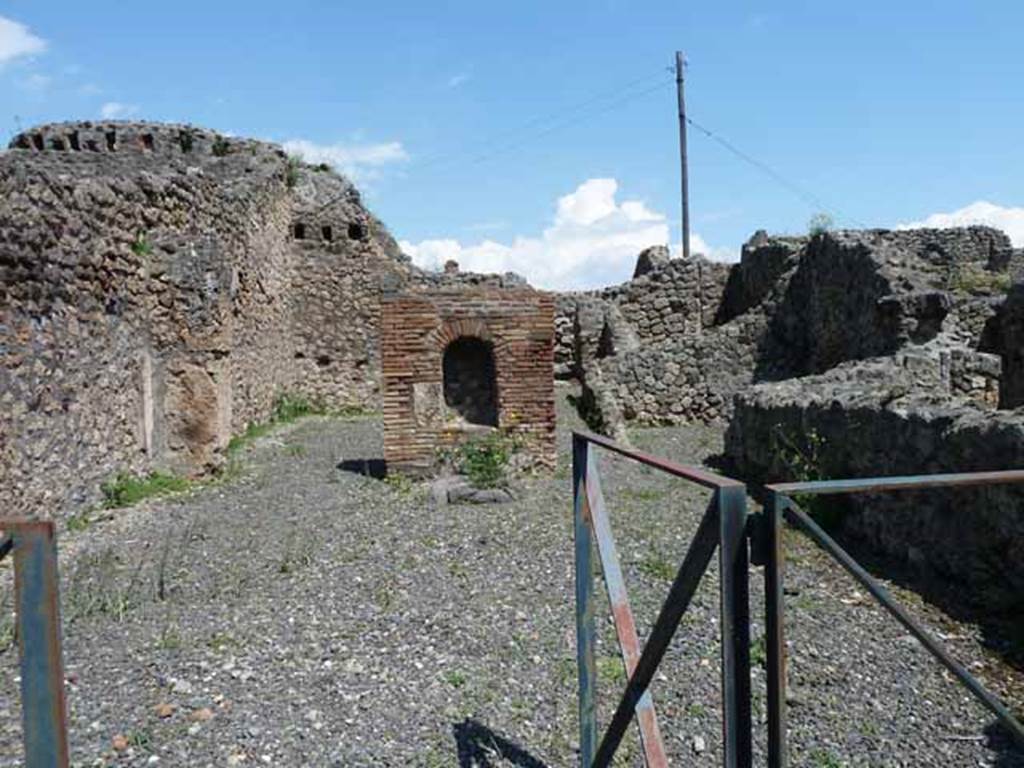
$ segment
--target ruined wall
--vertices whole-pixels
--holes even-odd
[[[939,341],[951,349],[976,350],[993,322],[999,302],[994,295],[1007,279],[1013,251],[1005,235],[989,228],[972,227],[952,230],[842,231],[810,237],[770,237],[760,231],[744,246],[739,265],[712,264],[698,257],[690,261],[670,260],[666,251],[640,254],[637,278],[611,289],[559,296],[555,360],[560,375],[580,379],[599,426],[621,435],[621,422],[673,423],[729,417],[733,396],[754,382],[785,379],[825,371],[845,361],[890,354],[906,346]],[[993,403],[999,378],[990,362],[953,354],[960,388],[980,402]]]
[[[995,470],[1024,467],[1024,422],[1018,413],[989,410],[959,395],[939,355],[915,352],[842,365],[822,375],[756,386],[736,398],[735,411],[727,433],[726,452],[737,471],[750,480],[773,481],[797,479],[808,468],[821,478],[862,477]],[[836,534],[874,559],[885,556],[953,595],[960,604],[1011,615],[1024,611],[1024,562],[1014,555],[1024,537],[1024,488],[1001,487],[952,491],[872,494],[827,501],[838,513]]]
[[[305,166],[297,170],[290,244],[294,257],[291,292],[295,383],[297,391],[330,407],[378,408],[380,391],[378,329],[381,288],[407,285],[414,271],[382,224],[363,207],[357,190],[346,180],[320,167]]]
[[[269,416],[276,396],[301,387],[294,317],[303,311],[304,264],[296,262],[293,237],[296,167],[279,148],[256,141],[229,138],[188,126],[122,123],[47,125],[18,136],[0,160],[0,467],[3,476],[0,503],[9,513],[56,515],[96,499],[100,483],[120,471],[140,473],[156,468],[195,474],[217,465],[230,435]],[[327,290],[322,317],[347,311],[349,298],[363,288],[344,284]],[[347,205],[370,226],[367,249],[384,252],[382,228],[358,204],[358,196]],[[374,327],[376,320],[369,311],[365,321]]]
[[[445,403],[443,364],[445,351],[452,342],[465,338],[482,340],[492,349],[497,399],[497,427],[521,437],[524,453],[547,465],[553,462],[555,425],[552,350],[554,296],[528,289],[493,288],[454,288],[385,294],[382,301],[381,335],[385,458],[389,466],[410,471],[427,471],[437,462],[437,450],[489,428],[485,425],[468,424]]]

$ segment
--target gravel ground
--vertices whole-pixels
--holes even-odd
[[[80,532],[62,534],[63,601],[72,747],[76,766],[215,766],[261,764],[277,766],[567,766],[576,762],[572,524],[567,432],[575,417],[562,407],[562,463],[554,474],[519,481],[517,502],[501,505],[434,507],[426,485],[376,480],[339,469],[339,462],[382,455],[379,421],[309,419],[260,440],[247,451],[242,476],[177,498],[143,504]],[[791,752],[793,766],[1024,766],[988,716],[905,633],[805,539],[788,531],[788,629],[791,648]],[[707,493],[607,455],[602,460],[604,487],[641,635],[647,632],[706,503]],[[652,690],[673,765],[720,765],[716,568],[707,574]],[[986,682],[1021,708],[1024,676],[981,643],[981,629],[949,619],[908,592],[894,588]],[[697,463],[721,451],[721,428],[696,426],[635,432],[638,446],[678,460]],[[0,767],[21,764],[16,652],[0,652]],[[599,694],[605,724],[623,677],[609,621],[599,641]],[[752,569],[753,658],[762,656],[760,569]],[[754,664],[755,721],[764,723],[763,670]],[[634,733],[623,743],[621,765],[637,764],[639,755]],[[763,765],[763,728],[757,728],[758,762]],[[6,587],[0,598],[9,613],[12,598]]]

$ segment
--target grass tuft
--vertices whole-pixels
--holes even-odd
[[[120,473],[113,479],[102,484],[101,489],[104,497],[103,507],[107,509],[129,507],[145,499],[183,492],[189,488],[192,483],[186,478],[155,471],[145,476],[138,476],[127,473]]]

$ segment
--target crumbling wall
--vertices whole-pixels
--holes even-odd
[[[96,499],[100,483],[120,471],[140,473],[156,469],[198,474],[216,466],[231,435],[269,416],[275,399],[285,390],[302,389],[303,372],[295,367],[297,343],[293,318],[306,307],[301,293],[313,287],[296,276],[307,266],[296,259],[292,236],[297,166],[278,147],[186,126],[110,122],[47,125],[14,138],[12,149],[0,157],[0,428],[0,504],[11,513],[56,515]],[[371,308],[361,319],[346,314],[363,286],[346,284],[325,299],[321,329],[364,319],[371,335],[377,323]],[[383,254],[390,239],[354,197],[346,201],[350,213],[368,226],[365,250]]]
[[[726,454],[736,470],[749,480],[774,481],[812,478],[798,476],[809,471],[820,477],[861,477],[1000,470],[1024,466],[1024,422],[1017,413],[988,410],[958,394],[940,355],[917,351],[842,365],[822,375],[756,386],[737,396],[726,440]],[[886,557],[956,596],[961,605],[1014,615],[1024,610],[1024,563],[1013,555],[1024,537],[1024,489],[996,487],[954,491],[868,494],[821,501],[837,512],[835,533],[873,558]]]
[[[621,435],[620,419],[647,423],[673,423],[729,417],[733,396],[754,382],[785,379],[825,371],[845,361],[893,353],[907,346],[938,342],[950,349],[977,350],[999,304],[992,294],[1007,278],[1012,252],[1006,236],[988,227],[947,230],[831,232],[811,237],[771,237],[760,231],[744,246],[739,265],[712,264],[698,257],[690,261],[668,259],[668,252],[645,251],[638,260],[637,277],[623,285],[601,291],[560,295],[556,320],[556,361],[560,375],[578,377],[599,413],[595,421]],[[949,364],[959,370],[959,387],[980,402],[994,403],[996,383],[991,362],[965,364],[966,357],[953,355]]]
[[[378,409],[380,392],[379,318],[381,290],[407,285],[414,271],[382,224],[363,207],[358,191],[348,181],[316,165],[297,168],[292,223],[288,237],[294,258],[291,294],[291,323],[294,345],[295,390],[329,407]]]

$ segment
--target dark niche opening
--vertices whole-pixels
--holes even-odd
[[[327,242],[333,242],[333,234],[332,227],[328,225],[324,225],[322,228],[322,239]]]
[[[116,131],[113,130],[105,132],[105,138],[107,150],[112,152],[116,150],[117,138]]]
[[[77,131],[73,131],[68,134],[68,139],[70,146],[73,151],[81,151],[81,146],[79,132]]]
[[[352,222],[348,224],[347,230],[348,238],[354,240],[363,240],[367,237],[368,231],[366,225],[359,222]]]
[[[295,223],[293,229],[293,233],[295,239],[301,240],[306,238],[306,228],[304,224],[300,223]]]
[[[44,140],[43,136],[37,132],[32,135],[32,141],[34,148],[41,151],[45,148]]]
[[[445,403],[469,423],[488,426],[498,426],[496,375],[492,344],[475,337],[462,337],[451,342],[445,350],[443,358],[443,383]]]
[[[153,134],[142,134],[140,138],[141,147],[146,151],[153,151],[155,148],[155,144]]]

